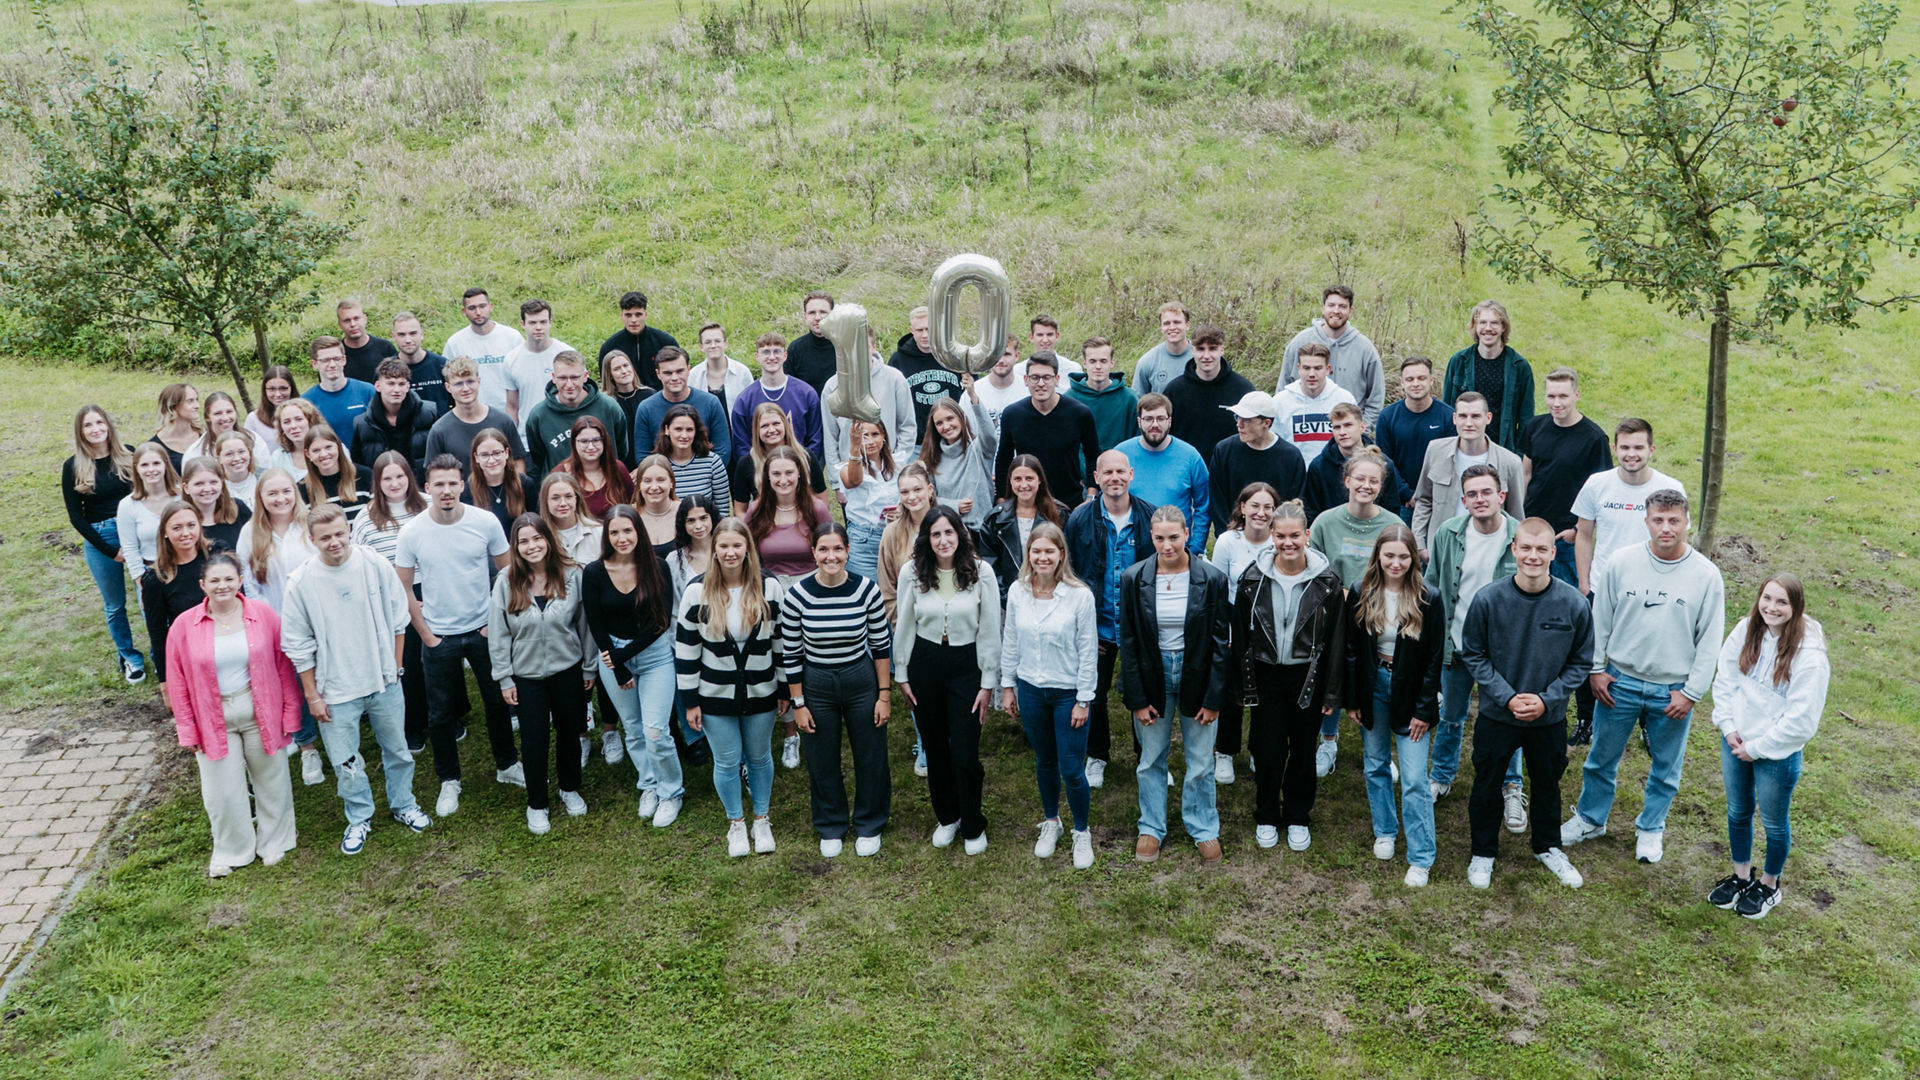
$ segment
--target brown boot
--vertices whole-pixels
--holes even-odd
[[[1205,866],[1218,866],[1223,858],[1221,845],[1219,839],[1214,839],[1201,842],[1196,846]]]
[[[1149,835],[1138,836],[1135,855],[1136,861],[1144,863],[1152,863],[1158,860],[1161,846],[1160,841]]]

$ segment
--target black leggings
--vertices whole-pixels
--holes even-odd
[[[578,745],[585,723],[586,692],[581,668],[570,666],[557,674],[538,679],[518,678],[513,682],[518,692],[522,762],[524,761],[528,809],[548,809],[547,766],[553,734],[558,734],[560,750],[555,756],[560,791],[578,792],[582,778]]]
[[[1316,756],[1322,713],[1316,704],[1303,708],[1297,705],[1310,665],[1272,665],[1251,661],[1259,702],[1249,707],[1248,743],[1256,763],[1255,823],[1273,826],[1307,826],[1317,791]]]
[[[982,810],[984,770],[979,757],[981,725],[971,706],[982,688],[975,644],[953,646],[916,638],[907,676],[916,698],[914,713],[927,757],[929,793],[938,824],[960,823],[960,836],[969,839],[983,835],[988,825]]]

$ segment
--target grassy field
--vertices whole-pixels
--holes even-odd
[[[877,861],[816,857],[799,774],[776,779],[777,856],[727,862],[711,785],[695,773],[683,822],[663,835],[633,821],[627,774],[588,769],[589,816],[528,837],[512,790],[476,782],[459,815],[416,838],[385,824],[358,860],[337,855],[338,803],[324,787],[297,792],[304,847],[282,867],[206,881],[204,820],[189,767],[132,824],[0,1021],[0,1077],[349,1075],[872,1077],[1075,1076],[1896,1077],[1920,1071],[1913,909],[1920,900],[1920,697],[1912,413],[1920,388],[1907,316],[1736,350],[1722,565],[1737,616],[1768,569],[1798,570],[1834,646],[1834,696],[1798,792],[1787,900],[1765,923],[1746,923],[1700,900],[1726,858],[1715,735],[1700,717],[1663,865],[1643,868],[1618,836],[1573,850],[1588,887],[1564,891],[1509,841],[1490,893],[1467,889],[1465,801],[1442,802],[1435,886],[1414,893],[1372,858],[1354,736],[1323,792],[1309,853],[1254,849],[1249,778],[1222,793],[1226,869],[1204,874],[1183,845],[1151,869],[1131,863],[1134,783],[1122,771],[1095,800],[1096,871],[1033,861],[1031,761],[1012,723],[996,716],[985,744],[993,847],[978,861],[925,846],[932,815],[896,730],[894,826]],[[682,337],[713,316],[742,338],[798,327],[797,296],[818,284],[869,307],[883,336],[898,335],[934,264],[957,250],[995,254],[1015,279],[1018,315],[1051,311],[1072,340],[1104,332],[1130,357],[1152,342],[1157,303],[1177,297],[1226,329],[1235,366],[1264,383],[1329,279],[1359,291],[1355,321],[1391,357],[1458,350],[1472,301],[1500,295],[1534,366],[1576,365],[1597,421],[1638,413],[1655,423],[1662,469],[1696,483],[1706,332],[1631,300],[1495,282],[1456,243],[1492,166],[1491,71],[1443,13],[1398,0],[1338,14],[1320,5],[987,0],[910,4],[791,5],[543,4],[406,10],[237,0],[214,7],[235,45],[280,56],[276,103],[294,133],[288,183],[319,207],[335,205],[358,168],[366,226],[321,275],[322,295],[358,294],[376,319],[409,307],[443,340],[462,287],[484,282],[502,309],[535,294],[555,302],[559,338],[590,347],[615,328],[614,297],[644,287],[658,324]],[[97,399],[140,435],[162,376],[97,362],[129,348],[90,340],[45,356],[16,342],[0,369],[0,489],[17,512],[0,530],[0,693],[22,722],[154,717],[118,684],[93,593],[53,487],[75,405]],[[179,20],[161,0],[101,0],[57,9],[101,43],[165,41]],[[1636,811],[1645,755],[1629,753],[1616,825]],[[281,350],[325,327],[329,304],[274,335]],[[192,368],[199,346],[165,341],[137,353]],[[29,18],[0,9],[8,41],[30,40]],[[18,44],[0,60],[18,78],[34,52]],[[466,742],[469,776],[487,768],[478,739]]]

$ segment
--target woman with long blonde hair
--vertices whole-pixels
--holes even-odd
[[[175,470],[179,471],[183,466],[185,458],[199,442],[203,432],[198,391],[189,383],[173,383],[164,387],[158,397],[158,428],[150,440],[164,447]]]
[[[159,534],[159,512],[168,502],[182,495],[179,475],[163,445],[149,441],[132,451],[132,476],[128,493],[116,507],[116,528],[128,566],[138,575],[156,560]]]
[[[134,451],[119,438],[111,419],[98,405],[88,404],[76,411],[72,433],[73,453],[62,467],[61,490],[69,523],[83,538],[82,554],[102,600],[103,610],[125,681],[134,685],[146,676],[145,660],[135,645],[126,611],[127,565],[119,533],[117,515],[121,501],[132,493]],[[145,565],[135,564],[136,577]]]
[[[194,457],[187,460],[182,480],[184,496],[200,513],[202,529],[211,551],[233,551],[237,549],[240,534],[252,517],[251,510],[234,499],[228,489],[218,463],[209,457]]]
[[[646,540],[657,557],[664,559],[670,555],[677,543],[677,519],[682,502],[678,497],[676,479],[670,460],[659,454],[651,454],[641,460],[635,471],[637,508],[641,514]]]
[[[323,425],[310,430],[301,445],[309,467],[304,483],[304,494],[309,508],[329,504],[341,507],[350,525],[356,521],[373,496],[372,474],[370,469],[353,461],[343,440],[329,426]]]
[[[286,469],[275,467],[262,474],[256,490],[256,509],[247,529],[242,531],[236,550],[244,568],[243,583],[248,597],[263,602],[278,613],[283,605],[286,584],[291,575],[317,553],[306,528],[307,509],[291,474]],[[318,736],[317,725],[303,707],[303,724],[294,737],[302,752],[302,782],[310,786],[324,781],[323,756],[315,746]]]
[[[850,425],[850,454],[837,477],[846,500],[844,510],[851,548],[847,570],[868,579],[877,577],[883,531],[899,513],[901,462],[897,460],[885,424],[856,421]]]
[[[284,469],[297,481],[304,481],[308,468],[304,452],[305,438],[311,430],[325,425],[325,419],[315,405],[303,398],[294,398],[282,403],[276,414],[276,451],[268,457],[268,466]]]
[[[749,451],[734,460],[732,476],[733,516],[746,516],[748,504],[759,498],[766,456],[775,448],[784,447],[796,453],[802,469],[803,481],[817,495],[827,491],[824,474],[800,441],[786,412],[776,402],[762,402],[752,412],[752,430],[741,437],[749,438]]]
[[[233,497],[251,510],[259,472],[263,466],[263,458],[257,451],[257,442],[249,432],[228,432],[215,440],[213,456],[220,466],[222,478]]]
[[[237,433],[252,445],[257,439],[245,426],[237,405],[231,396],[223,391],[215,391],[206,398],[201,410],[204,433],[187,454],[188,459],[199,456],[218,457],[217,445],[220,439],[230,433]],[[257,454],[261,448],[255,447]]]

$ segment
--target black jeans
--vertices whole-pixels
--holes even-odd
[[[1560,782],[1567,765],[1567,727],[1564,715],[1557,721],[1526,726],[1492,720],[1481,714],[1475,718],[1472,758],[1475,775],[1468,806],[1473,857],[1497,857],[1503,813],[1503,785],[1507,764],[1516,748],[1522,752],[1529,793],[1532,851],[1539,854],[1560,845],[1561,809]]]
[[[960,835],[968,840],[984,834],[988,824],[982,810],[984,771],[979,755],[981,723],[971,707],[981,688],[976,644],[947,645],[917,637],[907,675],[917,700],[914,712],[927,756],[929,795],[939,824],[960,823]]]
[[[405,632],[402,655],[403,672],[401,680],[405,705],[404,722],[405,737],[409,746],[423,746],[427,740],[429,705],[426,674],[422,654],[422,644],[416,630],[409,624]]]
[[[1111,694],[1119,650],[1117,643],[1101,639],[1098,643],[1096,680],[1096,697],[1090,710],[1088,733],[1087,759],[1107,762],[1111,760],[1112,744],[1111,736],[1112,726],[1108,713],[1111,706]],[[1126,726],[1131,729],[1130,721]]]
[[[877,680],[873,660],[862,660],[832,667],[805,663],[802,684],[816,731],[801,734],[802,748],[808,768],[813,826],[823,839],[844,839],[850,827],[855,837],[878,836],[888,823],[891,792],[886,727],[876,727]],[[856,797],[850,819],[841,761],[842,730],[852,751]]]
[[[522,758],[524,762],[528,809],[548,809],[547,766],[550,746],[557,734],[559,749],[556,755],[559,790],[578,793],[582,779],[578,742],[585,725],[586,693],[582,671],[574,665],[541,679],[517,678],[514,683],[518,693]]]
[[[461,773],[456,734],[467,701],[463,665],[472,666],[482,697],[491,750],[497,770],[504,770],[519,760],[508,711],[492,672],[486,636],[478,629],[442,637],[438,646],[422,646],[422,659],[427,681],[429,735],[433,747],[435,772],[440,781],[460,781]]]
[[[1250,706],[1250,720],[1247,731],[1250,752],[1259,764],[1256,771],[1255,820],[1258,825],[1307,827],[1317,791],[1315,760],[1322,714],[1316,702],[1302,709],[1298,702],[1310,665],[1272,665],[1251,661],[1259,702]]]

